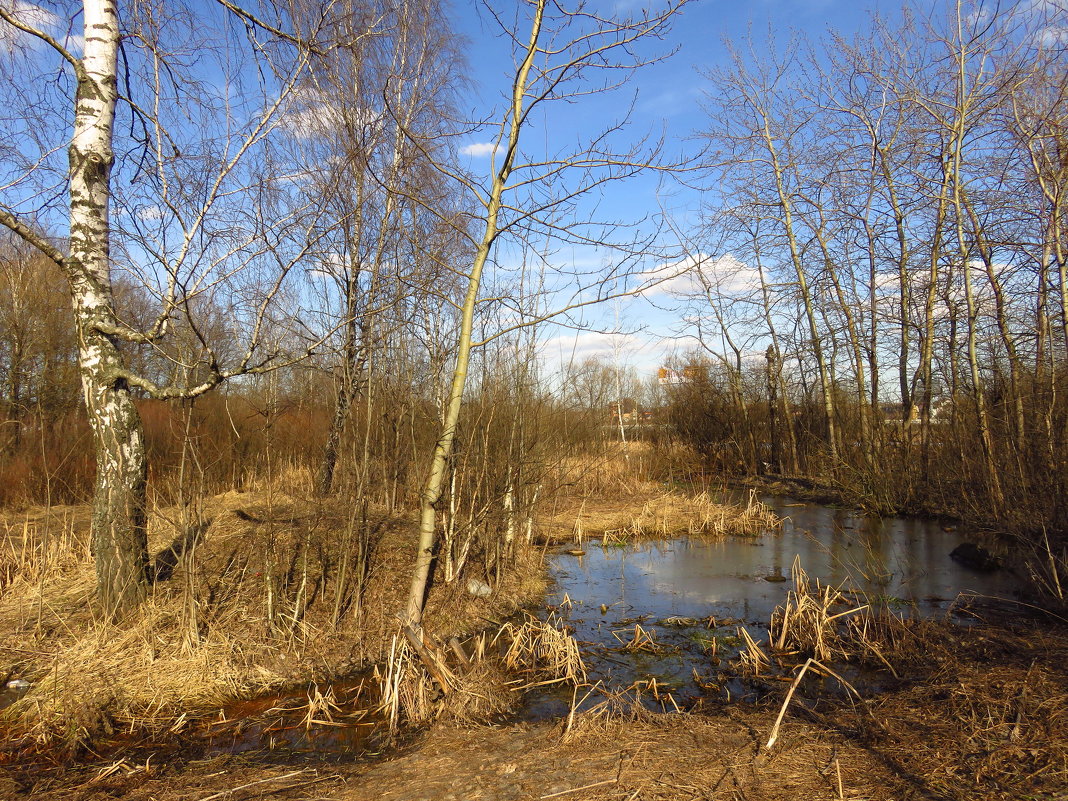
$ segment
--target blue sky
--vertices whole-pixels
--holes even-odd
[[[700,73],[725,63],[724,38],[740,43],[751,35],[759,51],[771,31],[780,41],[795,31],[815,39],[832,29],[846,34],[866,28],[873,12],[885,14],[899,6],[877,0],[751,0],[747,2],[696,0],[685,7],[667,40],[654,46],[661,51],[678,48],[673,58],[637,72],[627,89],[610,97],[589,97],[570,105],[560,105],[527,132],[530,151],[561,149],[617,115],[629,96],[635,96],[632,132],[665,133],[672,149],[684,150],[697,148],[696,136],[707,123],[700,103],[705,82]],[[546,366],[552,371],[562,362],[597,354],[650,375],[671,353],[688,349],[694,343],[679,335],[681,313],[668,293],[654,290],[649,297],[627,298],[583,311],[582,319],[589,329],[580,332],[550,327],[542,329],[542,351]],[[471,89],[463,109],[474,117],[483,116],[509,87],[512,62],[507,42],[495,34],[496,26],[472,1],[454,3],[455,25],[468,39]],[[686,230],[696,222],[702,198],[696,189],[650,177],[614,187],[596,197],[601,215],[631,221],[667,209],[679,229]],[[491,132],[483,130],[465,139],[472,169],[488,175]],[[598,265],[614,257],[609,253],[565,246],[550,257],[550,262]],[[589,6],[601,13],[623,12],[639,6],[638,0],[598,0]],[[505,245],[497,258],[505,266],[521,257]],[[654,260],[640,268],[651,271],[658,266]]]
[[[527,130],[524,139],[529,155],[563,151],[601,125],[614,121],[633,96],[632,134],[666,135],[670,152],[693,150],[698,145],[693,137],[707,125],[700,104],[704,83],[701,72],[724,63],[724,38],[740,41],[750,34],[760,47],[771,29],[783,40],[794,30],[815,38],[832,28],[847,33],[864,27],[872,12],[892,12],[897,4],[881,0],[748,0],[692,0],[679,15],[668,38],[646,52],[678,51],[670,59],[638,71],[626,89],[609,96],[592,96],[554,107]],[[679,334],[680,314],[669,294],[657,291],[648,297],[626,298],[584,310],[579,321],[587,329],[579,332],[548,326],[542,329],[543,353],[547,366],[597,353],[650,374],[673,351],[685,350],[690,344]],[[453,0],[452,23],[467,40],[469,92],[460,100],[460,112],[475,119],[489,117],[509,88],[513,72],[509,45],[477,0]],[[589,214],[627,222],[666,210],[679,230],[687,231],[696,223],[703,196],[695,189],[649,176],[590,195]],[[558,271],[599,269],[618,260],[613,253],[580,246],[550,246],[545,281],[562,289],[567,284]],[[474,172],[489,175],[491,130],[481,130],[459,143],[470,151],[469,164]],[[602,15],[624,14],[640,6],[640,0],[590,0],[589,7]],[[506,271],[531,258],[514,247],[502,246],[496,257]],[[659,260],[653,258],[632,265],[637,272],[656,270]],[[489,0],[496,9],[522,7],[521,0]],[[66,27],[61,13],[54,22],[57,31]],[[19,7],[28,13],[35,7],[21,0]],[[222,13],[208,0],[203,0],[214,14]],[[605,334],[613,329],[624,332],[614,337]]]

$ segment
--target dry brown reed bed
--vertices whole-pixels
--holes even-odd
[[[471,724],[508,710],[514,706],[516,697],[507,686],[508,678],[499,660],[487,657],[488,653],[485,646],[486,632],[475,636],[479,643],[472,654],[464,656],[464,663],[450,666],[444,658],[438,662],[433,675],[428,672],[426,664],[403,637],[398,636],[391,642],[390,653],[382,665],[375,667],[374,678],[378,687],[378,702],[373,712],[384,718],[391,734],[398,734],[402,729],[444,721],[462,724]]]
[[[145,605],[117,626],[98,619],[93,612],[94,569],[87,548],[87,514],[81,509],[5,518],[0,537],[7,544],[0,562],[0,672],[30,680],[31,688],[21,700],[0,712],[6,750],[76,745],[127,731],[164,733],[177,731],[228,703],[291,684],[325,681],[383,660],[388,654],[415,549],[407,517],[373,512],[359,521],[340,503],[307,501],[270,490],[217,496],[195,509],[159,509],[151,521],[150,544],[159,577]],[[490,598],[473,598],[458,581],[433,587],[425,620],[428,630],[449,634],[477,630],[542,596],[545,586],[538,552],[521,546],[514,570],[503,571]],[[348,560],[343,580],[342,557]]]
[[[803,714],[857,741],[909,780],[927,796],[964,801],[984,799],[1068,799],[1068,682],[1063,667],[1068,659],[1068,632],[1051,629],[1047,622],[1023,621],[1011,627],[982,625],[962,631],[947,624],[918,647],[913,670],[900,669],[903,675],[899,685],[858,705],[822,704],[815,710],[800,710]]]
[[[646,442],[616,443],[607,443],[602,450],[563,459],[555,468],[552,480],[557,488],[554,505],[545,509],[539,519],[539,528],[549,540],[580,542],[590,537],[600,538],[608,545],[621,545],[634,539],[665,538],[689,535],[716,538],[728,536],[754,536],[779,527],[782,522],[752,494],[745,506],[721,503],[707,490],[682,491],[677,489],[667,490],[659,475],[664,471],[660,462],[689,460],[696,465],[697,456],[674,452],[662,453]]]
[[[578,643],[554,615],[550,614],[549,618],[543,621],[529,615],[520,623],[506,623],[499,631],[496,639],[502,639],[508,644],[503,659],[505,667],[512,671],[524,673],[534,677],[533,682],[519,682],[519,689],[550,684],[566,683],[578,686],[586,682],[587,672]]]

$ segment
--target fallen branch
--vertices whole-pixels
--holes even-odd
[[[406,638],[428,671],[440,686],[442,693],[447,695],[454,688],[451,680],[451,673],[437,654],[433,645],[427,642],[425,638],[410,625],[404,625],[402,630]]]
[[[773,746],[777,739],[780,726],[795,691],[807,670],[816,661],[809,657],[804,664],[788,690],[786,697],[773,726],[768,740],[765,746],[765,750],[770,750]]]

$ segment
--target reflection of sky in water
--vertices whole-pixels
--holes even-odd
[[[549,602],[558,603],[567,595],[573,606],[560,610],[581,644],[591,681],[603,680],[609,687],[626,688],[636,680],[668,681],[677,702],[684,703],[704,694],[692,681],[693,671],[710,678],[722,664],[711,658],[695,638],[718,637],[720,660],[736,659],[740,643],[734,638],[737,624],[742,622],[756,640],[767,638],[767,620],[792,587],[789,570],[797,556],[811,580],[912,603],[892,605],[895,610],[907,614],[941,614],[961,592],[1014,598],[1016,578],[1004,570],[982,575],[949,559],[949,555],[968,535],[945,530],[936,521],[870,517],[815,504],[796,505],[786,498],[761,498],[785,520],[782,533],[752,539],[730,538],[713,544],[685,538],[642,543],[626,548],[606,548],[586,543],[584,556],[556,555],[550,568],[556,583]],[[570,703],[570,690],[551,688],[527,698],[531,715],[566,713]],[[625,654],[618,647],[632,638],[637,620],[666,649],[657,654]],[[658,624],[666,617],[691,617],[703,622],[710,616],[716,617],[720,628],[678,628]],[[731,698],[748,692],[738,679],[727,680]],[[864,686],[863,678],[851,676],[853,686]],[[788,579],[782,582],[767,582],[769,576]]]
[[[1004,572],[985,574],[970,570],[949,559],[949,553],[966,538],[931,521],[896,518],[878,519],[816,505],[788,506],[782,499],[767,499],[780,515],[789,516],[780,535],[768,535],[755,540],[734,538],[714,543],[684,540],[645,543],[627,548],[605,548],[590,544],[584,557],[557,557],[552,571],[557,581],[554,602],[567,593],[573,602],[597,607],[601,602],[612,606],[608,618],[639,615],[702,617],[739,617],[751,622],[766,621],[774,607],[782,602],[793,582],[772,583],[765,580],[767,576],[789,577],[795,556],[812,579],[828,584],[914,602],[920,611],[943,609],[962,591],[1010,598],[1013,592],[1012,575]]]
[[[626,548],[603,548],[594,543],[584,545],[586,556],[555,556],[551,569],[556,583],[549,603],[557,604],[567,595],[573,606],[561,610],[584,648],[591,681],[604,680],[609,686],[626,687],[636,680],[654,676],[678,688],[671,692],[681,702],[703,694],[690,678],[694,670],[706,677],[715,672],[716,665],[693,637],[720,636],[720,659],[735,659],[739,644],[731,639],[740,620],[755,639],[767,638],[766,623],[793,585],[789,579],[795,556],[813,581],[915,603],[899,610],[908,614],[939,614],[963,591],[1012,598],[1015,581],[1009,572],[977,573],[954,562],[948,554],[967,537],[931,521],[896,518],[878,519],[813,504],[795,505],[783,498],[762,499],[786,520],[781,533],[753,539],[734,538],[712,543],[683,539],[640,543]],[[632,638],[637,619],[667,650],[658,654],[622,653],[617,648]],[[570,693],[549,690],[531,701],[531,712],[561,714],[568,709]],[[732,620],[714,631],[658,625],[665,617]],[[736,681],[731,684],[733,695],[744,689]],[[767,576],[779,576],[789,580],[769,583]]]

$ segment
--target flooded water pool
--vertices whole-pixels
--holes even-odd
[[[676,702],[687,703],[707,694],[720,665],[736,655],[741,646],[738,629],[741,625],[756,640],[766,639],[769,617],[793,586],[790,570],[796,559],[812,580],[867,595],[903,615],[953,615],[962,594],[1011,599],[1017,597],[1017,578],[1009,571],[978,572],[955,562],[949,555],[959,544],[975,538],[930,520],[877,517],[784,498],[762,498],[784,521],[781,532],[753,538],[732,538],[714,543],[686,537],[613,547],[590,542],[568,548],[583,555],[556,554],[549,568],[555,585],[547,604],[583,645],[591,681],[618,688],[653,680],[669,688]],[[559,713],[570,698],[550,693],[532,701],[537,715]],[[656,647],[623,649],[642,635],[648,635]],[[732,685],[723,684],[723,692],[730,693]],[[735,695],[745,690],[734,683]]]

